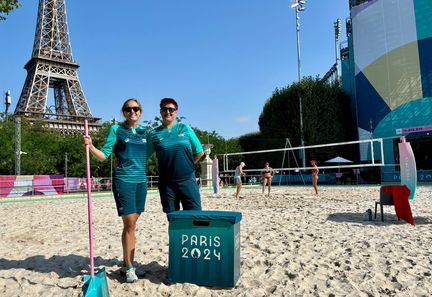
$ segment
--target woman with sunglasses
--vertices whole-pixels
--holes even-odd
[[[150,133],[150,139],[149,146],[151,151],[155,151],[158,159],[159,181],[158,185],[162,207],[165,213],[169,213],[180,209],[180,203],[183,210],[201,210],[201,201],[200,194],[195,175],[195,165],[201,158],[204,155],[202,145],[191,127],[183,123],[176,121],[178,106],[177,102],[172,98],[163,98],[160,103],[160,113],[162,120],[162,125],[154,129]]]
[[[147,191],[146,164],[147,160],[147,132],[145,128],[138,123],[142,110],[140,102],[136,99],[132,98],[125,101],[122,107],[121,111],[125,119],[124,123],[115,124],[110,127],[108,135],[104,144],[100,150],[93,146],[91,137],[85,137],[85,143],[89,145],[90,151],[95,158],[101,161],[105,160],[114,152],[118,162],[118,167],[116,165],[113,183],[113,192],[118,214],[122,218],[123,224],[122,240],[123,254],[123,266],[121,270],[126,276],[126,282],[134,282],[138,279],[133,266],[135,251],[136,238],[135,237],[136,223],[140,215],[144,210]]]

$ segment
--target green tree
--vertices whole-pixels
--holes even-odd
[[[15,128],[14,124],[13,119],[9,118],[7,122],[0,122],[0,175],[14,175],[15,171]]]
[[[86,174],[85,151],[85,148],[83,144],[83,136],[80,134],[74,134],[70,135],[64,135],[58,138],[60,142],[59,147],[60,151],[57,153],[58,165],[58,172],[65,173],[66,164],[66,152],[67,154],[67,168],[68,170],[67,175],[70,177],[84,177]],[[91,164],[98,162],[94,159],[91,159]]]
[[[299,105],[299,96],[301,94],[303,114],[303,133],[305,145],[309,145],[331,143],[349,141],[354,139],[354,134],[351,113],[350,98],[338,84],[330,84],[318,78],[307,77],[302,80],[282,89],[276,89],[272,95],[267,101],[259,118],[260,136],[262,140],[269,139],[279,139],[280,147],[283,147],[287,137],[293,147],[300,146],[301,141],[300,128]],[[344,147],[336,147],[322,149],[306,150],[306,157],[308,160],[312,158],[322,161],[326,158],[339,153],[352,159],[355,155],[354,149],[351,147],[348,153]],[[265,141],[265,143],[273,144],[273,141]]]
[[[193,128],[197,136],[202,144],[206,144],[208,143],[213,145],[213,148],[211,149],[210,158],[214,159],[214,155],[218,155],[218,159],[220,160],[220,164],[222,164],[222,155],[226,153],[230,153],[239,152],[243,151],[243,150],[239,143],[238,138],[225,139],[215,131],[208,132],[208,131],[201,130],[197,128]],[[232,168],[241,158],[241,156],[233,156],[227,159],[229,160],[228,168]],[[220,171],[224,170],[221,166]],[[199,168],[198,172],[202,171]]]
[[[212,144],[213,146],[210,156],[212,158],[216,155],[221,155],[228,152],[234,152],[241,151],[241,147],[235,144],[235,142],[229,142],[220,135],[215,131],[210,131],[201,130],[197,128],[193,128],[194,131],[202,144]]]
[[[64,135],[55,130],[44,128],[45,123],[41,121],[30,121],[25,118],[21,118],[21,150],[27,153],[21,156],[21,175],[64,174],[67,161],[68,177],[84,177],[86,173],[85,156],[85,148],[83,144],[83,137],[81,133],[76,134]],[[15,146],[16,142],[15,131],[15,120],[14,116],[10,116],[7,121],[0,122],[0,175],[14,175],[15,171]],[[215,154],[221,155],[227,152],[238,152],[242,151],[237,138],[225,139],[215,131],[209,132],[193,128],[202,143],[210,143],[214,145],[211,156],[213,158]],[[91,175],[97,177],[109,177],[111,174],[111,162],[110,158],[103,162],[91,157]],[[98,132],[92,134],[92,138],[93,144],[100,149],[104,143],[112,122],[104,122]],[[155,154],[148,160],[147,169],[147,175],[158,175],[158,169],[156,156]],[[148,122],[148,129],[157,126],[161,123],[160,118],[156,117],[154,122]],[[197,164],[197,172],[200,173],[200,166]],[[116,161],[114,156],[113,161],[113,169]],[[230,160],[241,160],[238,158],[230,158]],[[180,118],[179,121],[185,118]]]
[[[21,175],[32,175],[53,174],[60,173],[58,169],[58,162],[59,164],[58,156],[59,148],[58,133],[53,130],[48,130],[44,128],[42,122],[33,121],[31,122],[24,118],[21,118],[21,150],[27,153],[27,154],[21,156]]]
[[[45,128],[43,122],[21,118],[21,150],[27,154],[21,155],[21,175],[61,174],[65,173],[66,162],[65,158],[67,153],[68,176],[82,177],[85,176],[85,149],[82,134],[64,135],[55,130]],[[15,120],[12,115],[7,122],[0,122],[0,175],[13,175],[15,172],[15,147],[16,143],[15,130]],[[92,175],[101,177],[104,176],[110,176],[110,162],[100,162],[92,158],[91,163]],[[99,132],[92,135],[96,146],[103,143],[109,123],[103,125]]]
[[[254,132],[239,137],[239,143],[244,151],[256,151],[274,149],[278,149],[284,147],[285,142],[284,138],[280,137],[275,137],[272,135],[264,135],[260,132]],[[243,161],[246,163],[248,168],[260,168],[264,167],[264,162],[268,162],[274,167],[279,167],[284,152],[276,152],[274,153],[268,153],[260,154],[262,153],[252,154],[246,154],[237,162]]]
[[[5,15],[8,15],[10,11],[11,11],[14,9],[19,7],[20,5],[19,0],[0,0],[0,20],[4,20],[6,19]]]

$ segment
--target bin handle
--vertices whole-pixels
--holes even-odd
[[[209,226],[210,224],[210,222],[208,221],[204,221],[194,220],[193,223],[194,226]]]

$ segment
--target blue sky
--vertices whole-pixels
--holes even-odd
[[[235,137],[259,130],[258,119],[265,102],[276,88],[281,88],[297,80],[297,63],[295,13],[289,0],[219,0],[215,1],[193,0],[149,0],[133,1],[91,0],[67,1],[67,14],[73,57],[79,65],[78,74],[86,97],[93,115],[107,121],[113,118],[121,119],[120,106],[126,98],[137,97],[144,106],[143,120],[152,119],[159,114],[159,100],[164,97],[177,98],[179,105],[179,116],[185,116],[187,123],[202,130],[215,131],[226,138]],[[306,10],[300,14],[301,31],[300,35],[302,76],[323,76],[335,61],[333,22],[338,18],[342,19],[343,28],[341,40],[345,40],[345,18],[349,15],[348,0],[335,0],[329,1],[311,0],[306,2]],[[6,21],[0,22],[0,92],[11,90],[13,103],[10,110],[14,110],[26,76],[23,66],[31,57],[36,22],[38,1],[24,0],[21,8],[11,12]],[[2,106],[4,111],[4,95],[2,95]]]

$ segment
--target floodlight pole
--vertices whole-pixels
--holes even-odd
[[[338,42],[340,37],[341,31],[341,21],[339,18],[334,22],[335,38],[335,56],[336,74],[336,78],[338,82],[339,80],[339,66],[338,47]]]
[[[298,77],[299,91],[298,89],[299,105],[300,130],[300,146],[304,148],[304,143],[303,122],[303,115],[302,100],[300,88],[301,78],[301,70],[300,47],[300,24],[299,20],[300,20],[299,12],[305,10],[305,1],[299,0],[292,0],[293,4],[290,6],[295,9],[296,17],[296,27],[297,47]],[[303,148],[300,151],[300,157],[302,160],[302,168],[306,167],[305,152]]]

